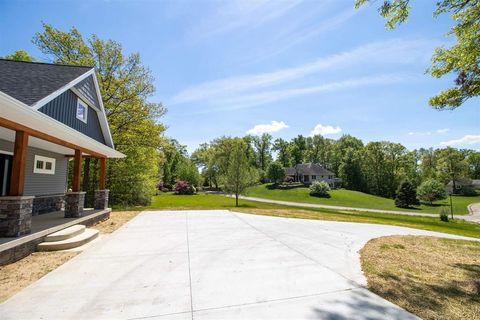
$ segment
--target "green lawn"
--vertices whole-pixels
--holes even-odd
[[[394,200],[367,194],[360,192],[343,189],[333,190],[330,191],[331,198],[323,198],[313,197],[309,195],[309,188],[303,187],[288,189],[269,189],[267,184],[250,187],[247,192],[248,196],[287,201],[330,205],[363,208],[408,211],[427,213],[433,213],[438,214],[442,208],[446,208],[449,212],[450,208],[449,199],[435,202],[433,206],[422,203],[419,207],[408,209],[397,208],[394,204]],[[468,214],[467,206],[472,203],[480,202],[480,195],[467,197],[465,196],[452,196],[454,214],[463,215]]]
[[[219,195],[200,193],[196,195],[191,195],[183,196],[167,193],[153,197],[152,204],[148,207],[136,208],[138,210],[166,210],[170,209],[174,210],[189,209],[218,209],[231,210],[254,214],[284,217],[324,220],[384,224],[401,226],[473,237],[480,238],[480,224],[466,222],[462,220],[454,220],[447,223],[440,221],[438,217],[420,217],[390,214],[369,213],[355,212],[344,212],[332,210],[299,208],[267,204],[242,200],[240,200],[240,207],[235,207],[235,200]]]

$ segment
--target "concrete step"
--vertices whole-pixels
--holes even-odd
[[[98,230],[86,228],[83,232],[71,238],[63,240],[51,242],[44,242],[38,245],[37,248],[38,251],[54,251],[70,249],[81,246],[81,245],[85,244],[98,237],[99,233]]]
[[[47,236],[46,237],[44,241],[47,242],[52,242],[64,240],[71,238],[80,234],[84,232],[86,228],[84,225],[76,225],[69,227],[51,234]]]

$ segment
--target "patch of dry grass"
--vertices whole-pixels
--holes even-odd
[[[98,223],[91,228],[98,229],[101,233],[112,233],[126,223],[138,215],[141,211],[112,211],[109,219]]]
[[[361,251],[362,268],[368,281],[368,289],[424,319],[480,319],[480,242],[416,236],[390,236],[370,240]]]
[[[11,264],[3,266],[0,266],[0,303],[6,300],[22,289],[34,282],[66,262],[79,253],[77,252],[35,252],[21,260]]]

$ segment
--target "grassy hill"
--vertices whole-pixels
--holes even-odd
[[[331,190],[330,192],[331,198],[323,198],[313,197],[309,195],[309,189],[306,187],[301,187],[289,189],[272,189],[267,187],[270,185],[264,184],[249,188],[247,192],[248,197],[249,196],[277,200],[318,204],[364,208],[391,210],[408,211],[427,213],[439,213],[442,207],[450,210],[449,199],[438,201],[432,206],[423,203],[414,209],[403,209],[399,208],[394,205],[394,200],[360,192],[343,189]],[[472,203],[480,202],[480,195],[475,196],[452,196],[454,214],[463,215],[468,213],[467,206]]]

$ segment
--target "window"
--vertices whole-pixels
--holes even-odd
[[[312,180],[316,180],[316,175],[312,175]]]
[[[88,105],[81,100],[79,98],[77,101],[76,118],[86,123],[87,123],[88,109]]]
[[[34,168],[33,172],[35,173],[42,174],[55,174],[55,159],[37,155],[35,155],[34,160]]]

